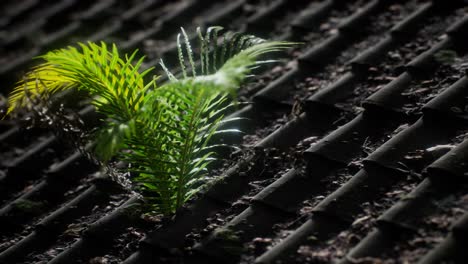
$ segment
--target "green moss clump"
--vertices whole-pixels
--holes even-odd
[[[246,250],[243,246],[240,238],[238,233],[228,228],[223,227],[216,230],[214,235],[215,237],[215,241],[216,245],[222,249],[225,253],[227,253],[231,255],[239,255],[246,251]]]
[[[44,207],[45,207],[45,203],[41,201],[34,201],[26,199],[22,199],[18,201],[14,203],[13,202],[14,209],[22,213],[31,214],[37,214],[43,211]]]

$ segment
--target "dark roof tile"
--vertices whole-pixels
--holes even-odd
[[[338,29],[341,33],[354,35],[360,33],[362,30],[364,25],[368,22],[370,17],[379,11],[389,3],[389,1],[383,0],[372,0],[369,2],[352,15],[346,18],[338,25]]]
[[[435,183],[427,178],[419,184],[412,192],[407,195],[379,217],[377,221],[382,225],[389,225],[414,231],[418,229],[419,222],[423,215],[427,215],[430,210],[434,210],[435,206],[430,202],[437,197],[439,189],[433,184]],[[408,230],[399,230],[397,231],[404,232]]]
[[[362,78],[359,74],[352,72],[348,72],[342,76],[336,81],[326,87],[321,89],[306,100],[306,110],[309,113],[313,112],[322,105],[329,106],[333,108],[337,108],[336,104],[351,96],[353,92],[353,86]]]
[[[205,224],[206,218],[211,216],[226,206],[227,205],[206,197],[202,197],[189,206],[188,208],[179,212],[178,213],[173,221],[169,222],[167,226],[149,232],[142,241],[142,243],[148,246],[143,248],[144,251],[150,250],[164,249],[169,250],[173,248],[180,248],[184,243],[185,236],[194,228],[202,228]]]
[[[301,140],[316,134],[320,134],[324,133],[333,119],[328,116],[324,114],[321,114],[320,118],[310,118],[307,114],[302,114],[287,123],[263,139],[256,143],[255,147],[262,148],[271,148],[286,149],[297,144]]]
[[[457,222],[456,221],[452,227],[452,231],[454,235],[455,236],[461,238],[462,240],[467,238],[468,232],[468,215],[466,212]]]
[[[326,168],[320,176],[317,172],[309,177],[301,173],[301,172],[295,169],[291,169],[277,180],[263,189],[263,190],[253,197],[252,202],[264,204],[278,209],[283,211],[292,213],[296,211],[298,206],[309,194],[320,179],[326,175]],[[323,163],[325,166],[326,162]]]
[[[343,223],[335,218],[331,218],[325,215],[313,215],[313,216],[290,235],[283,240],[283,241],[264,253],[255,260],[255,263],[262,264],[273,263],[288,253],[292,252],[310,236],[312,235],[318,239],[323,239],[327,237],[331,233],[335,233],[342,229],[344,225]]]
[[[357,260],[362,259],[371,258],[378,255],[378,252],[381,252],[382,250],[391,246],[391,243],[396,235],[389,232],[384,232],[379,229],[373,229],[367,236],[361,240],[359,244],[355,247],[342,259],[337,263],[342,264],[349,264],[353,263]]]
[[[450,118],[454,117],[465,121],[468,117],[465,113],[468,105],[468,77],[463,77],[458,80],[436,97],[426,104],[423,108],[423,112],[426,117],[441,118]]]
[[[419,119],[417,122],[402,131],[381,146],[368,156],[364,161],[365,166],[369,165],[372,166],[376,165],[400,171],[406,172],[408,169],[405,164],[405,157],[410,151],[424,150],[435,145],[447,143],[448,139],[454,136],[456,132],[456,127],[438,124],[434,124],[430,122]]]
[[[435,6],[432,2],[428,2],[422,5],[405,19],[393,26],[390,30],[392,37],[399,38],[408,38],[418,30],[420,23],[431,15],[434,11]]]
[[[339,1],[331,0],[327,0],[319,3],[312,3],[306,8],[299,13],[291,22],[292,29],[295,30],[301,29],[301,31],[305,30],[309,30],[315,28],[317,24],[321,22],[333,9],[337,4],[338,6]]]
[[[421,259],[418,263],[421,264],[431,264],[442,263],[446,261],[454,261],[454,263],[463,263],[467,259],[468,255],[465,249],[467,235],[466,237],[467,222],[468,224],[466,212],[460,220],[456,222],[451,233],[441,242],[432,250]]]
[[[467,161],[468,155],[468,140],[465,141],[453,149],[430,165],[427,167],[427,172],[430,177],[438,178],[442,177],[446,179],[447,174],[452,176],[459,180],[466,180],[468,175],[467,174],[468,165]]]
[[[328,159],[345,164],[347,164],[358,156],[363,152],[363,144],[369,144],[377,138],[381,137],[384,133],[386,131],[395,129],[396,122],[393,120],[387,120],[376,117],[372,117],[370,113],[364,113],[359,115],[347,124],[337,129],[314,145],[305,152],[306,158],[308,154],[320,155]]]
[[[366,201],[371,200],[382,191],[382,188],[387,188],[395,182],[396,176],[390,171],[381,170],[379,171],[372,171],[360,170],[347,182],[331,194],[324,198],[318,205],[314,207],[313,211],[317,213],[329,215],[337,217],[342,221],[351,222],[358,212],[362,211],[361,204]]]

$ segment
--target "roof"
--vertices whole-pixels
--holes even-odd
[[[240,98],[251,102],[230,115],[248,117],[235,125],[245,131],[245,136],[223,139],[242,145],[242,150],[226,154],[226,161],[211,173],[219,177],[209,189],[170,219],[140,215],[133,205],[138,200],[105,178],[96,176],[99,169],[85,156],[66,144],[49,130],[40,128],[24,129],[19,123],[9,120],[0,120],[1,169],[0,174],[0,263],[290,263],[464,263],[468,257],[465,249],[468,236],[468,143],[466,139],[468,102],[468,58],[467,54],[468,10],[466,1],[329,0],[311,1],[209,1],[190,0],[168,1],[155,0],[135,1],[102,0],[20,1],[6,0],[1,3],[0,30],[0,79],[5,97],[9,87],[32,63],[31,58],[51,49],[86,40],[102,40],[115,42],[126,51],[138,48],[147,54],[146,67],[154,66],[162,55],[168,65],[175,64],[175,34],[180,26],[193,31],[195,26],[219,25],[269,38],[304,42],[277,65],[257,73],[254,83],[241,88]],[[86,108],[79,111],[89,122],[96,121],[92,109]]]

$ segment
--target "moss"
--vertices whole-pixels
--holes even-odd
[[[45,206],[45,202],[39,201],[33,201],[26,199],[21,199],[13,204],[14,208],[18,211],[29,214],[37,214],[43,211],[43,210]]]
[[[144,206],[140,201],[136,201],[136,202],[129,204],[128,205],[124,207],[119,209],[120,211],[124,213],[127,218],[132,219],[136,219],[140,218],[145,207]]]
[[[228,228],[219,228],[216,232],[216,237],[224,241],[241,241],[237,233],[232,230]]]
[[[242,242],[238,234],[234,231],[226,227],[216,230],[215,234],[215,242],[217,246],[217,247],[222,248],[224,252],[229,254],[232,255],[239,255],[246,251],[247,250],[243,247]]]
[[[443,64],[449,64],[447,65],[453,64],[458,56],[456,51],[452,50],[444,49],[446,50],[441,50],[437,52],[434,56],[435,60],[440,63]]]

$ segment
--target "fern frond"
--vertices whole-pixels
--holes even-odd
[[[90,42],[84,44],[79,42],[77,47],[70,47],[50,52],[40,57],[46,61],[31,70],[17,85],[10,94],[8,113],[25,106],[32,100],[46,97],[61,91],[75,88],[86,92],[92,98],[91,103],[96,107],[97,111],[103,114],[109,118],[107,126],[97,133],[97,142],[95,150],[99,157],[106,161],[125,146],[124,139],[130,135],[131,122],[134,122],[134,114],[141,108],[145,94],[150,88],[155,88],[156,78],[145,84],[144,77],[151,72],[151,68],[143,72],[139,71],[143,61],[144,57],[136,59],[137,51],[122,58],[116,46],[112,45],[110,49],[104,42],[98,44]]]
[[[169,80],[173,82],[178,80],[171,71],[167,68],[162,59],[161,59],[159,63],[159,64],[168,77]]]
[[[112,113],[124,111],[126,117],[128,118],[131,112],[138,109],[142,101],[142,97],[149,85],[144,85],[143,77],[149,73],[151,69],[142,73],[138,71],[144,58],[135,61],[136,51],[128,57],[121,59],[117,48],[114,44],[109,51],[105,43],[97,44],[90,42],[86,44],[79,43],[79,48],[71,47],[50,52],[40,57],[46,61],[31,70],[16,86],[10,94],[8,113],[27,105],[26,95],[40,99],[45,93],[52,94],[65,90],[75,88],[86,91],[91,96],[99,96],[93,103],[101,112],[121,117]]]
[[[256,65],[258,65],[258,59],[261,55],[273,52],[277,52],[291,47],[294,43],[278,41],[267,41],[258,43],[258,40],[255,44],[247,44],[249,45],[253,45],[245,49],[241,50],[224,63],[222,67],[215,73],[201,78],[195,78],[195,81],[205,82],[207,81],[211,81],[218,84],[228,90],[236,89],[242,82]],[[273,61],[263,61],[261,62],[268,63]],[[245,43],[241,44],[245,46]]]
[[[214,92],[214,88],[204,85],[186,82],[174,82],[163,86],[148,93],[142,109],[138,114],[136,134],[126,141],[127,147],[133,151],[129,153],[121,153],[120,158],[134,165],[131,170],[138,175],[135,179],[143,193],[153,193],[149,196],[156,201],[155,208],[165,213],[173,212],[191,197],[186,195],[194,188],[198,187],[200,180],[206,171],[206,167],[211,163],[214,157],[212,152],[208,151],[209,140],[215,133],[224,114],[216,112],[226,103],[227,96]]]
[[[190,66],[192,70],[192,76],[195,77],[196,77],[196,68],[195,63],[193,57],[193,53],[189,39],[184,29],[181,26],[181,31],[184,38],[185,45],[187,53],[187,55],[189,59]]]
[[[204,34],[197,28],[200,53],[200,68],[195,67],[193,50],[186,32],[181,28],[182,33],[177,36],[178,55],[182,76],[179,80],[167,69],[161,60],[161,66],[168,75],[170,82],[147,93],[146,100],[138,116],[140,126],[137,132],[127,144],[132,151],[121,158],[135,166],[133,172],[140,175],[134,179],[139,185],[143,193],[150,193],[157,209],[166,213],[173,212],[200,190],[207,176],[207,168],[214,159],[214,149],[219,146],[210,141],[213,136],[241,132],[236,129],[217,130],[219,126],[229,121],[223,121],[224,116],[233,105],[229,103],[231,91],[237,89],[253,67],[258,66],[258,58],[263,54],[288,48],[293,43],[283,42],[269,42],[253,36],[234,33],[225,33],[222,45],[218,45],[218,33],[223,29],[220,27],[209,27]],[[192,72],[190,77],[187,68],[187,60]]]
[[[217,87],[222,87],[226,90],[232,90],[238,87],[251,71],[254,68],[261,63],[270,63],[275,61],[269,60],[258,61],[259,57],[264,54],[283,50],[291,47],[295,43],[279,41],[269,41],[250,35],[245,35],[234,32],[228,32],[222,35],[222,45],[218,45],[219,32],[224,29],[216,25],[215,27],[209,27],[204,35],[201,29],[197,27],[198,43],[200,51],[200,66],[198,70],[195,64],[193,50],[185,30],[181,28],[183,38],[181,41],[181,33],[177,37],[177,41],[179,62],[184,80],[192,78],[197,82],[210,82],[215,83]],[[161,65],[168,76],[170,81],[178,81],[170,71],[169,71],[162,62]],[[192,70],[192,76],[189,77],[186,68],[186,53]],[[200,73],[196,72],[200,69]]]

